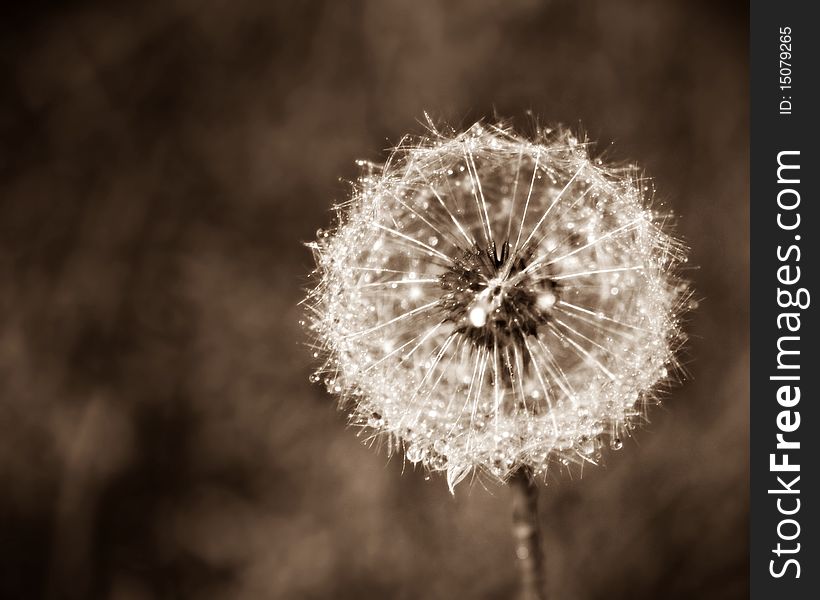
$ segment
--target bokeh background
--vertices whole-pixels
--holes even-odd
[[[505,0],[296,2],[171,0],[157,3],[23,3],[0,20],[0,598],[388,599],[510,598],[516,587],[506,488],[462,485],[451,498],[441,477],[430,478],[362,445],[321,387],[308,384],[311,366],[297,306],[312,262],[304,243],[332,221],[331,204],[345,198],[359,158],[380,160],[404,132],[422,132],[423,111],[457,126],[495,115],[579,126],[615,159],[636,160],[654,177],[659,196],[680,215],[679,231],[692,246],[692,279],[702,302],[689,321],[688,380],[652,412],[652,423],[602,467],[545,488],[540,500],[553,598],[739,599],[748,595],[748,72],[746,3],[693,0]]]

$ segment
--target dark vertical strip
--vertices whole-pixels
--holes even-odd
[[[751,537],[750,560],[752,598],[797,600],[819,597],[820,541],[818,526],[820,475],[818,468],[820,426],[818,382],[818,323],[815,304],[820,303],[817,286],[818,250],[820,164],[817,148],[817,114],[820,109],[817,76],[820,59],[820,22],[814,17],[816,6],[808,2],[763,0],[751,2],[751,388]]]

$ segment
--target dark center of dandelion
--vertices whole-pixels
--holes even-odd
[[[548,323],[560,291],[558,284],[542,269],[527,272],[527,266],[531,256],[510,256],[510,242],[504,242],[499,256],[495,243],[488,248],[476,246],[454,262],[453,266],[441,276],[440,282],[444,292],[441,302],[447,320],[456,324],[456,331],[467,337],[474,345],[491,349],[500,349],[515,344],[523,344],[526,337],[537,333],[539,327]]]

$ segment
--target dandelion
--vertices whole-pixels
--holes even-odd
[[[370,438],[386,440],[389,451],[403,450],[408,461],[445,473],[450,490],[470,473],[480,472],[502,481],[525,481],[524,489],[552,466],[598,462],[605,445],[617,450],[675,367],[675,353],[682,340],[680,312],[688,297],[688,287],[674,276],[678,265],[685,260],[685,248],[665,231],[666,216],[650,205],[651,186],[634,167],[615,168],[591,157],[587,146],[562,129],[541,131],[530,140],[505,127],[478,124],[461,133],[443,134],[433,130],[427,138],[403,140],[383,166],[364,162],[350,202],[338,207],[338,224],[311,244],[316,259],[315,286],[308,294],[309,322],[322,363],[312,379],[322,380],[350,411],[352,422],[365,428]],[[533,554],[532,544],[521,553]]]
[[[532,142],[505,129],[478,124],[459,135],[402,142],[382,168],[366,163],[350,203],[340,207],[339,225],[334,231],[320,231],[315,249],[317,286],[309,293],[310,325],[325,361],[316,375],[352,409],[352,420],[388,437],[391,448],[403,447],[407,459],[435,471],[446,471],[451,487],[476,468],[504,480],[519,466],[526,465],[536,474],[545,472],[554,458],[564,463],[593,460],[606,440],[617,449],[658,383],[668,378],[681,337],[679,314],[687,287],[673,277],[675,266],[686,258],[683,246],[663,231],[663,216],[647,205],[648,185],[632,168],[614,169],[590,159],[588,148],[564,131],[543,132]]]
[[[686,253],[683,245],[664,231],[667,217],[651,206],[651,186],[634,167],[612,167],[590,156],[589,147],[562,129],[539,131],[533,140],[521,137],[508,128],[478,123],[462,133],[441,134],[432,127],[430,137],[403,140],[383,166],[360,162],[362,170],[350,201],[338,207],[338,223],[332,231],[320,231],[312,247],[317,265],[307,303],[317,356],[324,360],[311,379],[323,382],[372,440],[386,440],[389,452],[403,450],[406,460],[446,474],[450,490],[469,474],[480,472],[511,484],[516,491],[515,528],[525,587],[537,598],[543,583],[533,478],[546,474],[551,465],[597,463],[605,446],[618,450],[659,389],[676,369],[675,353],[683,340],[679,318],[690,292],[675,274]]]

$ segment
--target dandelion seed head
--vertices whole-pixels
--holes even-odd
[[[339,208],[339,221],[332,231],[320,231],[312,247],[317,265],[307,302],[310,329],[324,359],[312,380],[322,380],[350,412],[352,422],[368,429],[372,439],[386,439],[389,450],[403,450],[406,460],[446,474],[450,488],[476,469],[502,480],[521,465],[543,474],[552,464],[595,462],[603,448],[619,449],[659,388],[676,368],[675,354],[682,343],[681,315],[690,299],[689,286],[675,275],[686,248],[665,231],[668,218],[650,205],[648,186],[635,168],[612,167],[589,157],[589,148],[562,129],[541,132],[531,141],[504,127],[477,124],[465,131],[403,141],[383,166],[364,163],[350,201]]]

